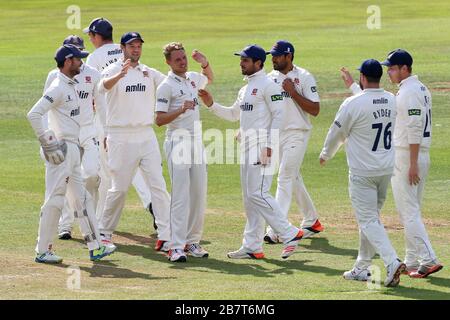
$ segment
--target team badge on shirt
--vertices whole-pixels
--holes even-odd
[[[195,82],[193,81],[191,81],[191,84],[193,88],[196,88]]]
[[[143,71],[143,76],[145,77],[149,77],[149,75],[148,71],[144,70],[146,71]]]
[[[90,76],[86,76],[85,79],[85,83],[91,83],[91,77]]]
[[[300,80],[297,78],[295,78],[294,81],[295,84],[298,85],[300,84]]]
[[[254,88],[251,94],[251,95],[255,96],[257,93],[258,89],[256,88]]]

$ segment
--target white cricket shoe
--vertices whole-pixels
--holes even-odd
[[[109,247],[103,245],[98,248],[93,250],[90,250],[89,253],[91,262],[92,261],[97,261],[111,254],[115,251],[115,248]]]
[[[187,261],[187,257],[183,249],[170,249],[168,255],[168,259],[172,262],[185,262]]]
[[[108,234],[100,234],[101,240],[102,245],[106,246],[110,252],[111,251],[114,252],[117,248],[112,241],[112,235]]]
[[[309,238],[323,231],[324,229],[319,220],[317,219],[313,225],[309,227],[306,227],[302,228],[303,232],[304,232],[303,239]]]
[[[228,258],[233,259],[264,259],[265,257],[264,253],[262,252],[250,252],[247,250],[243,248],[241,248],[238,250],[230,252],[227,254]]]
[[[35,262],[42,263],[53,264],[57,264],[61,263],[63,259],[55,254],[54,252],[49,250],[43,254],[37,254],[35,260]]]
[[[280,243],[279,239],[276,233],[270,228],[266,233],[264,237],[264,241],[268,244],[275,244]]]
[[[296,236],[288,242],[285,245],[283,249],[281,254],[281,258],[286,259],[292,255],[294,253],[298,246],[299,242],[302,238],[304,233],[303,232],[302,230],[299,230]]]
[[[405,272],[406,268],[406,266],[403,262],[398,259],[394,261],[394,262],[387,266],[387,276],[385,280],[384,285],[387,287],[397,287],[400,281],[400,275]]]
[[[370,281],[370,277],[371,275],[369,270],[356,267],[354,267],[354,268],[350,270],[343,273],[343,275],[344,279],[348,280],[365,281]]]
[[[199,243],[196,243],[187,245],[186,246],[184,251],[189,255],[200,258],[206,258],[210,255],[209,254],[206,250],[201,247]]]

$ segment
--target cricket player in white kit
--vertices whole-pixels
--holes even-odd
[[[382,64],[388,67],[387,72],[392,82],[398,84],[399,88],[397,95],[397,114],[396,127],[394,133],[395,161],[395,168],[392,180],[392,188],[395,201],[404,229],[406,245],[406,256],[404,261],[407,267],[407,273],[413,278],[423,278],[444,268],[438,260],[433,249],[421,217],[421,205],[425,183],[430,168],[430,157],[429,152],[432,135],[432,104],[431,93],[423,83],[419,81],[418,76],[411,74],[413,59],[407,51],[398,49],[389,53],[387,58]]]
[[[303,238],[307,238],[322,231],[323,227],[319,221],[317,211],[307,190],[300,172],[300,168],[302,164],[311,132],[312,125],[308,115],[317,116],[320,110],[320,101],[315,80],[312,74],[306,70],[293,64],[294,52],[294,47],[289,41],[281,40],[275,43],[270,52],[274,70],[267,75],[274,80],[273,81],[281,86],[286,108],[285,122],[280,133],[280,164],[275,198],[279,204],[284,216],[288,216],[293,193],[297,204],[304,217],[301,226],[304,233]],[[268,225],[264,240],[268,243],[278,243],[278,237]]]
[[[113,26],[106,18],[95,18],[83,31],[89,35],[91,42],[96,49],[88,57],[86,64],[101,72],[110,65],[115,63],[123,58],[123,53],[120,44],[113,43]],[[97,208],[97,217],[103,212],[107,191],[111,186],[111,180],[109,172],[107,168],[107,151],[103,142],[106,136],[103,128],[105,124],[97,117],[96,123],[99,134],[101,167],[101,183],[99,191],[99,200]],[[154,220],[153,225],[157,228],[151,202],[151,195],[150,190],[142,176],[140,169],[138,169],[132,183],[139,196],[144,207],[149,210]]]
[[[172,186],[170,216],[171,236],[169,258],[171,262],[185,262],[187,258],[186,253],[193,257],[208,257],[208,252],[199,245],[203,232],[204,217],[206,208],[207,184],[207,170],[203,144],[200,117],[200,106],[198,102],[198,90],[203,89],[213,81],[213,73],[208,61],[204,55],[195,49],[191,56],[201,65],[202,73],[194,72],[188,72],[188,62],[184,48],[181,43],[173,42],[165,46],[163,52],[167,63],[171,69],[167,77],[157,89],[156,98],[156,117],[155,121],[158,126],[167,125],[166,138],[164,145]]]
[[[379,87],[379,82],[382,75],[382,68],[378,60],[370,59],[363,62],[360,68],[360,83],[364,90],[359,94],[346,99],[340,107],[333,123],[328,132],[320,157],[320,162],[322,166],[334,156],[342,144],[346,143],[347,160],[349,168],[349,192],[359,228],[360,244],[358,256],[353,269],[344,273],[344,278],[348,280],[355,280],[366,281],[370,279],[369,267],[375,254],[378,253],[382,259],[387,270],[387,274],[384,284],[389,287],[399,285],[400,276],[407,266],[399,260],[380,219],[380,215],[394,167],[394,150],[392,144],[392,134],[396,117],[395,96]]]
[[[150,188],[153,199],[153,205],[158,225],[158,240],[155,250],[165,250],[164,245],[170,238],[169,214],[170,204],[170,199],[162,172],[162,161],[157,139],[152,127],[154,120],[155,93],[157,86],[166,78],[162,73],[139,62],[142,50],[143,40],[138,32],[130,32],[123,35],[121,39],[121,47],[124,54],[123,58],[105,69],[102,74],[103,78],[99,85],[99,91],[106,93],[106,127],[108,154],[108,166],[112,180],[112,186],[108,191],[103,214],[100,221],[100,231],[103,241],[112,245],[111,236],[116,228],[125,203],[127,193],[137,169],[140,168],[146,183]]]
[[[429,149],[431,142],[431,95],[428,89],[419,81],[417,76],[411,76],[413,59],[407,51],[400,49],[389,52],[388,59],[381,64],[388,66],[388,72],[391,82],[399,84],[399,90],[396,97],[397,107],[397,116],[394,134],[395,164],[394,174],[391,180],[394,198],[404,228],[406,247],[406,254],[405,258],[406,272],[412,278],[423,278],[442,269],[442,265],[437,258],[433,250],[422,220],[420,210],[424,187],[430,164]],[[348,70],[342,68],[342,76],[346,85],[354,94],[358,94],[360,90],[359,86],[354,82]]]
[[[256,45],[249,45],[239,53],[234,53],[242,58],[240,64],[242,72],[248,82],[239,92],[237,100],[231,107],[226,107],[214,102],[212,97],[206,90],[200,90],[199,95],[205,104],[218,116],[230,121],[240,120],[241,146],[241,182],[247,219],[244,234],[243,244],[239,250],[227,253],[229,258],[237,259],[250,258],[258,259],[265,258],[262,249],[264,235],[265,221],[278,234],[285,246],[280,257],[287,258],[292,255],[303,235],[303,231],[292,225],[281,211],[280,204],[269,194],[273,173],[266,169],[270,163],[273,151],[279,146],[273,146],[271,136],[279,133],[284,122],[284,112],[285,106],[279,86],[272,81],[266,74],[263,69],[266,53],[262,48]]]
[[[80,135],[79,139],[82,152],[81,173],[87,190],[93,199],[94,203],[94,207],[96,207],[98,198],[98,189],[100,181],[99,174],[100,167],[97,134],[94,124],[94,114],[93,103],[95,98],[97,110],[104,110],[104,95],[98,94],[97,85],[101,78],[101,74],[96,70],[83,63],[80,68],[80,74],[74,76],[78,83],[75,86],[78,96],[78,100],[80,104]],[[58,227],[58,234],[60,239],[66,240],[71,238],[71,234],[74,217],[73,213],[70,209],[66,199]],[[81,50],[85,50],[83,39],[74,35],[70,35],[64,40],[62,44],[72,44]],[[60,70],[56,68],[49,72],[44,88],[44,92],[48,89],[51,84],[57,77]]]
[[[63,260],[52,252],[53,238],[57,231],[58,221],[60,217],[66,195],[70,206],[79,222],[82,233],[88,247],[91,260],[98,260],[112,253],[115,249],[101,245],[99,232],[92,199],[84,186],[84,182],[81,175],[80,134],[80,114],[85,111],[81,107],[75,85],[79,82],[73,77],[80,73],[81,59],[86,57],[89,53],[80,51],[75,45],[64,45],[57,50],[55,58],[60,71],[43,96],[33,107],[27,116],[41,144],[43,154],[46,159],[46,183],[45,202],[41,209],[39,228],[39,234],[36,249],[37,255],[35,261],[42,263],[59,263]],[[48,112],[48,130],[43,122],[44,115]]]

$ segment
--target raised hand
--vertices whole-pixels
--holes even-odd
[[[206,106],[209,107],[211,107],[213,104],[213,98],[211,94],[208,91],[201,89],[198,91],[198,95]]]
[[[350,87],[354,82],[354,81],[349,71],[344,67],[343,66],[340,70],[342,79],[344,80],[344,83],[347,88],[351,88]]]
[[[208,65],[208,62],[206,56],[202,53],[196,49],[194,49],[192,53],[192,58],[204,68]]]

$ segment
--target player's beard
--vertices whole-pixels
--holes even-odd
[[[246,69],[245,69],[241,67],[242,76],[243,75],[244,75],[248,76],[254,74],[256,72],[254,67],[249,67]]]
[[[131,63],[138,63],[140,58],[140,55],[130,55],[128,58],[127,56],[125,60],[130,59]]]
[[[73,67],[70,69],[70,73],[72,77],[72,78],[77,75],[80,74],[81,71],[80,70],[81,65],[77,67]]]
[[[285,70],[287,68],[287,64],[286,62],[282,63],[284,62],[276,63],[274,61],[273,65],[273,69],[279,71]]]

